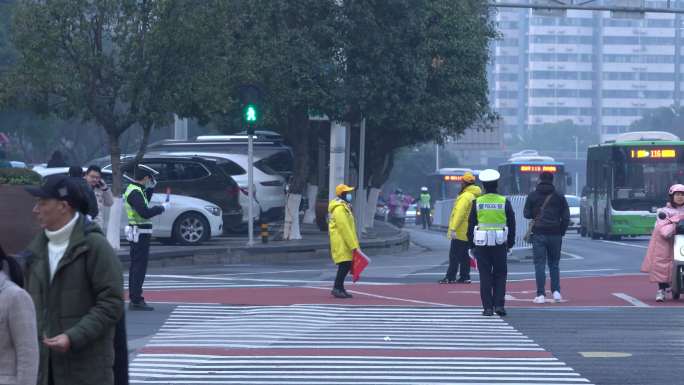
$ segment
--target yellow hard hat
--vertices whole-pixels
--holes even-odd
[[[354,188],[346,185],[344,184],[338,184],[335,190],[336,196],[340,196],[344,193],[354,191]]]
[[[474,183],[476,179],[472,172],[468,172],[464,173],[462,180],[465,182],[470,183]]]

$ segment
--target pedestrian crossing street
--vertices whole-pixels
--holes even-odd
[[[482,317],[478,308],[367,307],[306,305],[245,307],[212,305],[184,305],[177,307],[160,330],[130,365],[131,384],[356,384],[360,385],[419,384],[590,384],[588,380],[563,363],[545,352],[543,348],[498,317]]]

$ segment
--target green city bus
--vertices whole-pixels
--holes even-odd
[[[666,132],[632,132],[619,135],[614,141],[588,147],[587,159],[587,182],[582,195],[581,234],[597,239],[618,239],[624,236],[650,235],[654,225],[657,209],[667,203],[667,191],[672,184],[684,182],[684,142],[674,135]]]

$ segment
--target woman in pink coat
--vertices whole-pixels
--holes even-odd
[[[669,201],[666,207],[660,209],[659,213],[664,213],[667,217],[663,219],[658,218],[655,225],[648,248],[647,253],[641,267],[641,271],[649,274],[649,281],[659,284],[656,297],[656,302],[664,302],[666,289],[669,288],[672,278],[672,268],[674,256],[673,250],[674,238],[677,223],[681,220],[684,220],[684,185],[680,184],[675,184],[668,190]]]

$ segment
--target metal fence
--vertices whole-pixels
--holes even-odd
[[[523,213],[526,196],[522,195],[518,195],[514,196],[507,196],[507,198],[510,202],[515,213],[516,225],[516,239],[514,249],[529,249],[533,246],[523,240],[523,239],[528,227],[529,220],[524,218]],[[450,216],[455,200],[451,199],[452,200],[446,200],[436,201],[433,216],[433,225],[440,228],[447,229]]]

